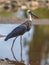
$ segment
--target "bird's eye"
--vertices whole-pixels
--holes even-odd
[[[31,13],[31,11],[28,12]]]

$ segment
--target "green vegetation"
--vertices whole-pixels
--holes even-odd
[[[32,10],[32,12],[38,16],[38,17],[42,19],[43,18],[49,18],[49,9],[45,8],[39,8],[35,10]],[[28,10],[25,10],[25,15],[26,15],[26,11]],[[26,17],[27,17],[28,16],[26,16]]]
[[[35,10],[32,10],[32,12],[36,14],[39,18],[49,18],[49,9],[45,8],[39,8]],[[12,16],[13,12],[2,11],[1,13],[0,11],[0,16]],[[25,12],[25,16],[27,17],[26,12],[28,10],[23,11]]]
[[[1,13],[0,11],[0,16],[6,16],[4,17],[12,16],[13,12],[2,11]]]
[[[40,18],[49,18],[49,9],[45,8],[39,8],[35,10],[32,11]]]

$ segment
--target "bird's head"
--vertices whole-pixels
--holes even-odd
[[[27,16],[31,15],[31,10],[27,10]]]
[[[27,10],[27,15],[30,20],[31,20],[31,15],[33,17],[34,16],[36,18],[40,18],[38,17],[32,12],[30,11],[32,10]]]

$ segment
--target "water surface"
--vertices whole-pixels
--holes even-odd
[[[2,59],[7,58],[14,60],[13,56],[11,52],[11,46],[14,38],[9,39],[8,41],[4,41],[5,37],[1,37],[3,38],[0,38],[0,58],[4,58]],[[0,34],[5,35],[6,35],[10,32],[16,27],[20,25],[21,24],[0,24]],[[20,41],[20,37],[18,37],[15,42],[13,50],[16,58],[17,58],[18,61],[22,60],[21,59],[20,53],[21,53]],[[28,58],[27,52],[29,49],[29,45],[28,45],[24,47],[24,44],[23,45],[23,55],[22,53],[23,56],[22,57],[25,62],[26,65],[27,65],[29,61],[29,56]],[[25,33],[23,36],[23,41],[22,42],[24,43],[24,38],[26,38],[29,43],[31,41],[34,30],[34,29],[33,25],[30,31]]]

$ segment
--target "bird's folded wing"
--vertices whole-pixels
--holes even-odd
[[[17,36],[22,35],[27,31],[27,27],[23,25],[19,25],[21,26],[16,27],[13,31],[9,33],[5,39],[5,41],[9,39]]]

